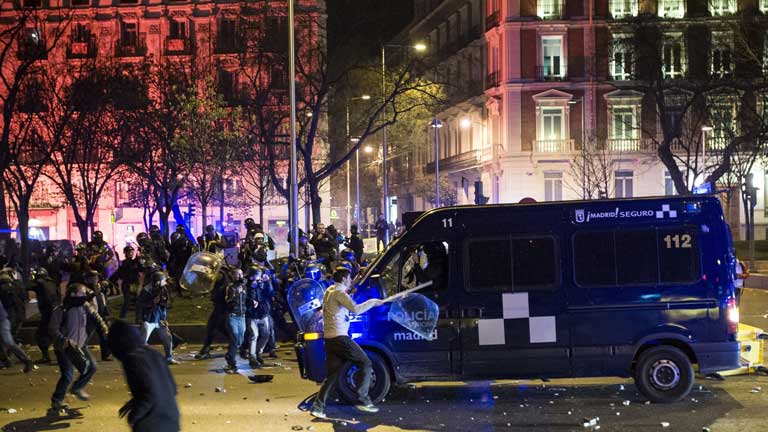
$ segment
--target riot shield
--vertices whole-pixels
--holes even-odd
[[[321,308],[325,289],[322,284],[311,279],[301,279],[292,284],[288,289],[287,295],[288,303],[292,313],[293,318],[296,323],[299,330],[303,332],[313,331],[320,331],[322,328],[322,315]]]
[[[214,287],[217,275],[224,263],[223,255],[206,252],[199,252],[192,255],[189,259],[184,269],[179,283],[182,288],[195,294],[205,294],[210,292]]]
[[[439,306],[427,297],[423,295],[415,293],[411,293],[403,297],[399,298],[392,302],[388,315],[390,320],[396,322],[405,328],[417,334],[427,340],[433,340],[435,336],[435,332],[439,315]]]

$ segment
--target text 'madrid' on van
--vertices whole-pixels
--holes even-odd
[[[440,306],[437,327],[429,339],[412,332],[390,319],[389,303],[352,319],[350,334],[372,359],[374,374],[370,397],[380,402],[393,384],[415,381],[616,376],[633,378],[639,391],[652,402],[674,402],[686,396],[693,386],[695,370],[705,375],[739,367],[738,318],[734,292],[734,260],[730,230],[724,219],[720,202],[715,197],[694,196],[635,199],[453,207],[434,209],[418,216],[356,280],[355,301],[386,297],[432,279],[432,286],[421,292]],[[302,377],[318,382],[326,378],[322,333],[300,333],[296,347]],[[341,396],[355,401],[353,371],[345,370],[338,383]],[[424,311],[413,311],[412,320],[429,319],[418,315]]]

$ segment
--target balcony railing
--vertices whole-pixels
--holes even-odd
[[[566,65],[560,65],[556,67],[550,66],[537,66],[536,71],[536,79],[539,81],[564,81],[567,77],[567,69]]]
[[[550,139],[548,140],[534,140],[533,147],[535,153],[566,153],[574,151],[574,139]]]
[[[221,38],[217,40],[215,48],[215,54],[236,54],[245,52],[245,44],[242,39],[238,38],[232,39],[223,39]]]
[[[141,33],[138,38],[131,42],[127,42],[122,40],[117,40],[115,47],[116,57],[141,57],[146,56],[147,52],[146,37],[146,33]]]
[[[178,38],[166,37],[164,49],[165,55],[171,56],[174,55],[190,55],[194,52],[194,47],[192,41],[188,37],[182,38]]]
[[[486,24],[486,31],[488,31],[500,25],[500,12],[498,11],[494,11],[494,12],[487,16],[486,19],[485,26]]]
[[[479,151],[472,150],[450,156],[441,158],[439,167],[441,171],[459,171],[475,167],[479,161]],[[434,173],[435,169],[434,161],[427,164],[426,169],[427,173]]]
[[[500,158],[506,155],[506,151],[502,144],[491,144],[491,145],[484,147],[481,152],[481,161],[485,162]]]
[[[97,55],[97,44],[95,35],[90,35],[87,40],[71,41],[67,47],[67,52],[66,54],[68,59],[74,59],[95,58]]]
[[[641,139],[612,138],[607,140],[607,147],[610,151],[619,152],[635,152],[639,151],[644,148],[641,144]]]
[[[498,87],[500,82],[499,80],[500,78],[500,73],[497,71],[491,73],[487,75],[486,79],[485,88],[488,89]]]

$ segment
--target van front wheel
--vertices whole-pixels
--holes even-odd
[[[657,403],[670,403],[678,401],[688,395],[692,388],[694,381],[694,371],[690,359],[680,349],[670,346],[657,346],[649,349],[642,353],[637,360],[634,379],[638,390],[652,402]]]
[[[365,351],[372,364],[372,373],[371,382],[369,390],[369,397],[375,403],[381,402],[389,392],[391,387],[391,378],[388,366],[383,358],[379,355],[369,351]],[[348,362],[341,370],[338,381],[338,388],[339,394],[344,401],[351,404],[358,404],[358,399],[356,391],[355,375],[358,369]]]

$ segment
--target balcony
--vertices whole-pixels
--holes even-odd
[[[500,12],[496,11],[486,17],[486,20],[485,25],[486,31],[488,31],[500,25]]]
[[[68,59],[78,59],[95,58],[97,55],[97,44],[95,35],[91,35],[85,40],[71,41],[67,48],[66,54]]]
[[[129,40],[118,40],[115,45],[115,52],[117,57],[143,57],[147,55],[146,34],[142,32],[137,39]]]
[[[481,154],[481,161],[486,162],[501,158],[506,155],[506,150],[502,144],[493,144],[482,148]]]
[[[187,37],[180,38],[166,37],[164,45],[164,51],[166,56],[183,55],[189,55],[193,54],[194,50],[194,46],[191,40]]]
[[[487,75],[485,85],[485,90],[489,89],[494,88],[499,86],[500,82],[500,73],[497,71],[491,73]]]
[[[549,139],[547,140],[535,140],[533,143],[533,147],[534,153],[569,153],[574,151],[574,139]]]
[[[478,155],[479,157],[478,151],[474,150],[469,151],[446,157],[440,159],[439,164],[439,168],[441,172],[446,171],[457,172],[476,167],[479,161]],[[434,174],[435,170],[435,166],[434,162],[429,162],[425,168],[426,174]]]
[[[637,152],[647,147],[641,144],[641,139],[613,138],[607,140],[607,147],[609,151],[618,152]]]
[[[551,82],[564,81],[567,79],[567,67],[564,65],[554,66],[536,66],[536,80],[539,81]]]

